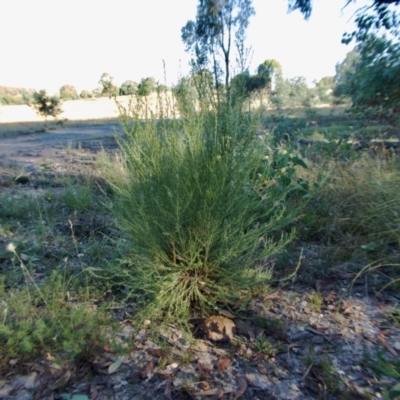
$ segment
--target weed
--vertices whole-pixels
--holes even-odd
[[[309,298],[311,305],[311,306],[314,312],[319,312],[321,308],[323,302],[323,298],[320,292],[312,292],[309,294]]]
[[[64,193],[60,196],[62,201],[64,202],[66,206],[73,209],[78,211],[87,210],[91,208],[93,204],[93,196],[91,191],[89,187],[85,186],[80,186],[76,185],[74,186],[70,185],[65,189]]]

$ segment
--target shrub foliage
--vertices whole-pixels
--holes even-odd
[[[296,217],[296,211],[288,212],[283,201],[294,185],[281,187],[265,161],[265,155],[269,152],[268,140],[256,139],[254,123],[251,117],[225,105],[212,108],[211,103],[181,107],[179,119],[173,117],[174,108],[159,101],[159,112],[164,118],[160,120],[146,112],[146,102],[139,97],[135,107],[122,110],[122,123],[127,139],[120,141],[120,151],[116,158],[103,163],[104,176],[113,189],[110,206],[126,236],[129,250],[118,270],[118,274],[131,289],[134,296],[145,303],[143,316],[163,316],[164,322],[173,321],[185,325],[190,315],[203,315],[221,304],[232,304],[244,299],[254,290],[265,286],[271,279],[271,271],[263,266],[262,260],[282,249],[293,235],[283,233],[282,229]],[[179,99],[181,105],[191,100]],[[146,122],[141,122],[142,115],[146,115]]]

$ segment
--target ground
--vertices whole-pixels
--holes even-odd
[[[371,290],[371,282],[380,279],[379,271],[352,283],[356,274],[365,264],[354,264],[338,260],[330,265],[326,273],[320,273],[321,266],[326,267],[326,260],[321,260],[321,244],[317,242],[303,242],[299,239],[294,243],[286,257],[271,262],[284,269],[292,270],[300,263],[299,274],[288,281],[277,281],[267,292],[256,295],[249,304],[239,306],[237,310],[222,310],[223,316],[234,321],[236,328],[232,341],[210,341],[197,321],[193,321],[194,339],[189,339],[176,327],[171,325],[156,337],[150,335],[151,321],[146,321],[141,329],[133,328],[129,322],[134,306],[125,305],[115,311],[114,316],[119,325],[119,340],[125,350],[119,353],[105,348],[95,350],[86,360],[59,364],[52,353],[41,359],[13,358],[3,354],[1,359],[0,398],[21,399],[55,399],[62,398],[85,399],[188,399],[193,398],[228,399],[383,399],[383,390],[396,382],[392,379],[379,380],[376,368],[378,358],[395,359],[400,351],[399,298],[397,294]],[[24,132],[15,136],[0,138],[0,194],[10,196],[19,201],[20,196],[36,196],[49,204],[49,213],[54,212],[49,229],[54,237],[35,244],[35,237],[27,233],[33,222],[16,214],[0,218],[0,269],[11,287],[15,264],[5,247],[12,241],[21,243],[22,252],[35,270],[35,279],[39,279],[45,268],[52,268],[67,257],[71,268],[105,262],[112,249],[112,242],[107,239],[113,229],[107,215],[96,214],[96,205],[80,208],[76,204],[68,205],[68,198],[62,196],[66,180],[84,183],[87,175],[96,170],[96,162],[102,148],[111,153],[118,147],[113,136],[122,134],[116,119],[105,122],[68,123],[63,127],[39,133]],[[14,179],[23,176],[29,178],[25,184],[17,184]],[[314,271],[303,276],[302,268]],[[95,251],[96,241],[101,241],[101,247]]]

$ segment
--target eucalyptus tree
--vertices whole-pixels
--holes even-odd
[[[188,21],[181,31],[181,36],[187,51],[191,53],[193,57],[191,63],[194,70],[203,70],[211,65],[213,75],[216,88],[219,89],[221,85],[220,78],[223,73],[224,81],[227,96],[229,99],[230,76],[232,52],[233,46],[236,46],[237,52],[239,59],[245,57],[244,44],[247,30],[251,16],[255,14],[251,0],[199,0],[196,17],[195,21]],[[244,64],[242,59],[239,64]]]

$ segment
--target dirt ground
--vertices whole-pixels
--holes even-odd
[[[77,125],[70,127],[62,127],[47,132],[18,135],[12,137],[0,138],[0,174],[5,175],[7,170],[17,168],[20,174],[26,174],[35,173],[45,167],[58,172],[79,172],[93,162],[93,153],[100,151],[103,147],[106,150],[116,149],[117,145],[114,137],[121,134],[121,127],[116,123],[105,123],[104,125],[86,124],[81,126]]]

